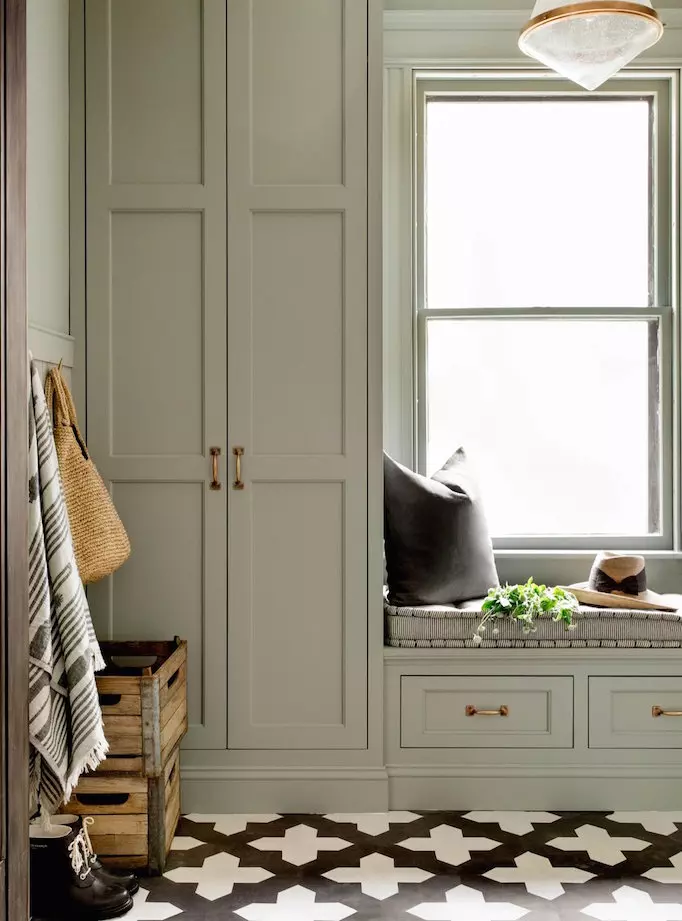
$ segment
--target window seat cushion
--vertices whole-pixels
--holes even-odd
[[[448,605],[400,607],[384,602],[386,629],[386,645],[394,647],[419,648],[474,648],[631,647],[654,648],[682,647],[682,596],[679,596],[681,610],[675,613],[667,612],[601,608],[581,606],[574,616],[575,629],[567,631],[563,624],[554,622],[550,617],[540,617],[535,633],[524,634],[519,624],[509,619],[501,619],[487,626],[481,646],[475,647],[473,636],[480,621],[480,606],[483,599],[468,602],[458,607]],[[494,627],[500,629],[497,636],[491,635]]]

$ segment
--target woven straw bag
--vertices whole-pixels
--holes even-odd
[[[114,506],[109,493],[89,454],[87,447],[78,427],[76,413],[71,394],[58,368],[53,368],[47,375],[45,389],[47,404],[52,411],[54,438],[79,574],[84,584],[96,582],[117,570],[129,557],[131,549],[127,534]]]

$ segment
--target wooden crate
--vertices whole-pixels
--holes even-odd
[[[180,815],[180,785],[179,746],[168,757],[160,777],[147,777],[130,773],[105,773],[95,772],[82,777],[69,803],[62,807],[62,812],[90,816],[95,820],[89,831],[95,851],[106,865],[147,870],[151,873],[159,873],[163,871]]]
[[[186,676],[187,664],[187,642],[177,638],[169,642],[104,642],[100,644],[108,668],[96,676],[109,752],[107,758],[98,768],[99,772],[136,773],[159,778],[172,753],[187,730]]]
[[[171,642],[104,642],[100,644],[108,668],[96,676],[109,753],[95,772],[83,776],[63,812],[93,816],[90,834],[95,850],[105,863],[159,873],[163,870],[180,814],[180,785],[179,744],[187,728],[186,678],[187,660],[187,643],[177,637]]]

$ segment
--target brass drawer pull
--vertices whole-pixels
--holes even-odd
[[[235,458],[235,479],[233,483],[233,488],[236,490],[244,490],[244,482],[242,481],[241,464],[241,460],[244,454],[244,447],[233,447],[232,452]]]
[[[472,705],[467,705],[465,708],[465,713],[467,717],[472,717],[477,715],[488,716],[496,716],[507,717],[509,713],[509,707],[505,705],[501,705],[498,709],[481,710]]]
[[[221,449],[215,446],[210,448],[210,452],[212,461],[212,479],[209,488],[212,490],[221,490],[222,485],[219,479],[219,458],[221,454]]]
[[[665,710],[659,706],[654,705],[652,708],[652,717],[656,718],[661,716],[682,717],[682,710]]]

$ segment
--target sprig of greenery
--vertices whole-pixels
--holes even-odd
[[[535,622],[536,618],[542,616],[552,616],[553,621],[562,622],[568,631],[576,628],[572,620],[574,611],[578,608],[579,602],[573,594],[561,588],[537,585],[531,577],[525,584],[507,585],[490,589],[482,605],[483,616],[474,636],[473,641],[475,645],[480,645],[488,623],[502,617],[513,618],[520,623],[523,633],[531,633],[537,629]],[[499,629],[495,626],[492,631],[493,635],[498,635]]]

